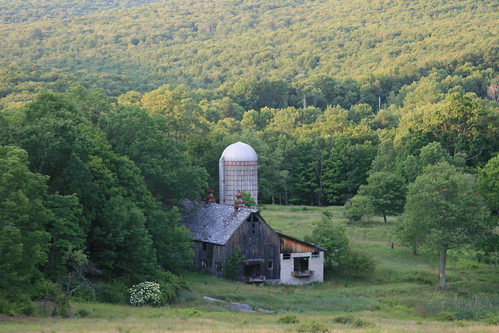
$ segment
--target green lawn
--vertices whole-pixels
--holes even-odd
[[[73,302],[72,306],[75,316],[71,318],[0,318],[0,332],[156,332],[171,331],[194,332],[315,332],[431,332],[499,332],[499,326],[490,326],[494,312],[496,324],[499,305],[499,274],[496,266],[477,262],[470,251],[452,252],[449,257],[448,268],[448,287],[446,291],[438,291],[438,263],[433,255],[428,253],[415,256],[397,242],[395,235],[398,220],[392,217],[386,225],[381,218],[373,218],[371,222],[348,224],[344,218],[340,207],[317,208],[313,207],[264,206],[260,213],[272,227],[288,235],[301,238],[310,233],[315,223],[321,220],[324,210],[329,211],[335,223],[341,223],[346,226],[352,247],[369,253],[375,258],[376,271],[365,280],[352,280],[329,272],[326,283],[301,286],[264,285],[260,286],[231,282],[198,273],[187,273],[189,289],[181,293],[177,304],[159,308],[136,308],[131,306]],[[226,304],[208,302],[202,299],[204,295],[229,302],[247,303],[253,307],[273,310],[273,314],[253,313],[247,314],[228,311]]]

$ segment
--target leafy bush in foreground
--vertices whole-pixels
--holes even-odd
[[[362,278],[366,277],[374,271],[375,267],[375,263],[372,257],[366,253],[360,252],[356,250],[350,250],[344,259],[340,266],[341,273],[346,276],[357,278]]]
[[[146,281],[133,286],[130,290],[130,304],[136,306],[143,306],[145,305],[158,306],[162,304],[161,289],[159,284],[155,282]]]
[[[297,332],[320,332],[322,333],[329,332],[329,329],[322,324],[315,321],[309,321],[307,322],[301,323],[297,329]]]
[[[296,315],[288,314],[290,315],[286,315],[280,318],[279,319],[277,322],[283,324],[291,324],[298,323],[299,321]]]

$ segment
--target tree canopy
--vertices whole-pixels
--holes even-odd
[[[476,194],[476,178],[460,171],[446,162],[441,162],[435,165],[430,165],[409,186],[405,208],[402,218],[402,239],[412,246],[416,246],[415,242],[428,246],[439,253],[440,261],[440,287],[444,289],[446,280],[446,255],[448,250],[476,242],[477,238],[483,236],[492,226],[488,224],[488,214],[483,199]]]

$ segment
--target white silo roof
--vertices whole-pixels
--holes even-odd
[[[230,145],[223,151],[221,158],[226,161],[258,161],[257,155],[254,149],[249,145],[242,142],[237,142]]]

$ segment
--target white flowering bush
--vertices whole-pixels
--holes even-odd
[[[146,281],[133,286],[130,289],[130,304],[134,306],[143,306],[145,305],[158,306],[162,304],[162,300],[161,289],[159,284],[155,282]]]

